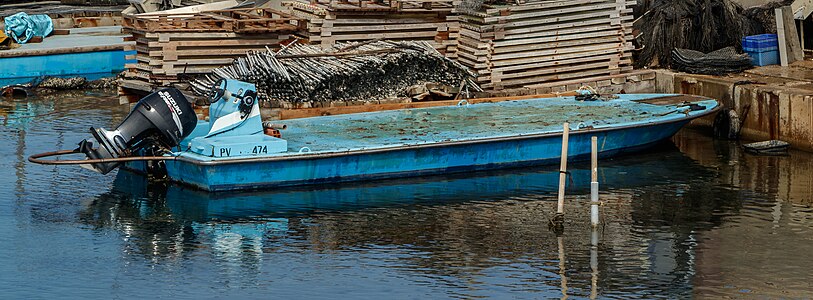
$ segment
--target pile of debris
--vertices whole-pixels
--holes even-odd
[[[318,46],[293,43],[276,52],[270,51],[252,52],[238,59],[230,66],[214,69],[212,73],[192,81],[190,85],[197,95],[205,96],[210,91],[210,87],[222,78],[236,79],[257,84],[258,100],[268,102],[271,107],[283,107],[293,104],[311,103],[315,101],[372,101],[407,96],[407,91],[410,86],[427,82],[435,82],[480,92],[479,88],[471,79],[474,75],[465,67],[445,57],[427,42],[401,42],[375,40],[361,43],[338,43],[332,48],[325,50]]]
[[[788,5],[794,1],[790,0],[777,1],[746,10],[740,5],[729,0],[652,0],[645,5],[649,8],[635,23],[635,27],[640,33],[636,40],[643,49],[636,61],[636,67],[641,68],[650,66],[673,67],[672,49],[687,49],[707,53],[720,49],[734,46],[737,50],[741,49],[741,41],[744,36],[765,33],[772,33],[776,31],[773,16],[773,8]]]

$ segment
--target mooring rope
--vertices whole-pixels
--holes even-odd
[[[78,148],[73,150],[62,150],[47,152],[32,155],[27,159],[33,163],[47,165],[66,165],[89,164],[121,162],[140,161],[160,161],[175,160],[178,158],[174,156],[147,156],[125,157],[102,159],[92,159],[70,160],[58,160],[42,159],[42,158],[58,156],[81,153]]]

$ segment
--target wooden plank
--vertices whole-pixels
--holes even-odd
[[[493,30],[498,27],[509,28],[550,24],[567,21],[582,20],[589,19],[601,16],[609,16],[611,17],[617,14],[632,13],[631,8],[623,11],[616,11],[612,10],[578,14],[549,18],[534,18],[524,21],[515,21],[510,23],[497,25],[493,24],[483,26],[483,30]]]
[[[512,21],[524,19],[530,19],[542,17],[552,17],[558,15],[566,15],[574,13],[578,13],[574,16],[578,16],[585,11],[596,11],[608,9],[615,10],[618,6],[614,3],[605,3],[606,4],[588,5],[583,5],[572,7],[558,9],[538,11],[519,14],[511,14],[504,16],[489,17],[482,19],[486,23],[494,23],[501,22],[508,23],[508,21]]]
[[[120,87],[132,89],[142,91],[152,91],[152,90],[154,86],[144,81],[136,80],[121,79],[117,81],[117,82]]]
[[[392,24],[380,25],[358,26],[349,26],[335,27],[328,29],[323,28],[322,31],[326,30],[333,33],[340,32],[369,32],[392,31],[402,31],[411,30],[430,29],[435,30],[439,28],[448,28],[448,23],[444,22],[438,23],[429,23],[407,24]]]
[[[176,65],[175,67],[166,69],[157,70],[153,71],[153,74],[158,74],[171,75],[173,76],[181,74],[204,74],[211,73],[213,69],[220,67],[221,66],[190,66]]]
[[[190,65],[194,66],[207,65],[227,65],[231,64],[234,60],[234,58],[215,58],[211,57],[203,58],[185,58],[170,62],[171,61],[164,61],[159,58],[151,57],[146,56],[142,54],[136,55],[136,60],[147,64],[153,66],[163,66],[168,64],[181,65]]]
[[[127,46],[132,42],[127,42],[123,44],[95,46],[88,46],[69,48],[26,50],[15,49],[13,50],[0,51],[0,58],[27,56],[38,56],[47,55],[64,54],[75,53],[94,52],[105,51],[126,50]]]
[[[525,64],[537,62],[542,60],[553,59],[560,55],[601,50],[609,50],[609,52],[624,52],[627,48],[623,46],[631,47],[631,43],[627,43],[627,45],[623,45],[620,43],[607,43],[609,44],[604,44],[570,47],[564,47],[546,50],[532,51],[507,55],[501,55],[497,60],[493,56],[488,60],[493,67],[506,66],[521,64]]]
[[[477,80],[482,81],[492,81],[497,80],[518,78],[558,73],[562,73],[587,69],[603,68],[618,68],[616,67],[631,65],[632,61],[628,58],[622,58],[618,55],[614,56],[604,56],[597,59],[593,57],[593,62],[584,57],[580,63],[558,63],[549,66],[516,70],[509,72],[496,68],[491,70],[492,74],[478,77]]]
[[[207,33],[199,32],[164,32],[160,33],[146,32],[141,32],[146,38],[153,39],[157,39],[160,41],[164,40],[168,42],[168,41],[172,39],[183,38],[237,38],[242,35],[232,32],[205,32]]]
[[[514,49],[506,46],[523,46],[531,48],[537,45],[572,40],[583,40],[585,41],[597,37],[607,37],[605,36],[615,37],[615,41],[623,41],[623,37],[627,34],[631,34],[631,32],[625,32],[623,29],[619,28],[618,29],[593,32],[580,33],[564,34],[542,37],[517,40],[494,41],[493,45],[495,52],[502,48],[502,52],[515,52],[508,49]]]
[[[176,15],[181,15],[192,16],[199,13],[209,11],[217,10],[221,10],[233,7],[239,4],[237,0],[225,0],[225,1],[196,5],[161,11],[137,14],[135,16],[139,17],[158,18],[158,16]]]
[[[420,108],[457,105],[460,100],[451,100],[447,101],[439,101],[419,102],[386,104],[361,105],[338,107],[316,108],[285,110],[280,111],[280,120],[303,118],[319,116],[336,115],[358,113],[380,111],[413,108]],[[558,94],[546,94],[523,96],[492,98],[487,98],[467,99],[468,103],[472,104],[483,103],[491,103],[520,100],[542,98],[549,98],[565,96],[575,96],[577,93],[562,93]]]
[[[401,18],[386,16],[378,18],[344,18],[327,21],[324,22],[326,23],[330,22],[333,26],[338,25],[375,25],[398,24],[415,24],[427,22],[447,22],[446,18],[436,18],[432,17],[418,18]]]
[[[529,11],[551,9],[572,6],[579,6],[592,3],[606,3],[606,0],[574,0],[570,1],[552,1],[543,3],[526,5],[503,5],[496,7],[484,9],[484,13],[487,15],[498,15],[503,12],[507,11],[508,13]]]
[[[549,75],[567,73],[588,69],[608,68],[612,66],[611,60],[606,59],[601,61],[592,63],[583,63],[567,65],[563,64],[548,68],[544,68],[525,71],[514,73],[500,73],[499,78],[500,80],[521,78],[530,77],[535,77],[529,80],[536,80],[543,77],[545,75]],[[627,65],[631,64],[631,60],[627,60],[621,63]],[[495,79],[495,76],[483,78],[484,79]]]
[[[565,65],[569,64],[582,63],[599,60],[608,60],[614,58],[618,59],[621,58],[627,58],[631,57],[631,53],[618,54],[618,53],[607,54],[602,51],[591,53],[584,53],[584,52],[561,56],[554,60],[544,61],[531,64],[524,64],[507,67],[495,68],[494,69],[505,73],[522,70],[539,68],[558,65]]]
[[[785,6],[781,8],[784,33],[784,37],[786,41],[786,45],[788,52],[788,63],[791,63],[804,60],[804,54],[802,50],[796,25],[796,23],[793,17],[793,12],[790,6]]]
[[[505,38],[503,39],[518,39],[538,37],[549,35],[552,32],[573,28],[573,30],[582,29],[586,29],[592,27],[600,27],[597,25],[610,24],[609,26],[605,25],[604,27],[622,27],[628,30],[632,30],[631,26],[626,26],[614,24],[614,20],[610,20],[609,18],[598,18],[568,23],[560,23],[544,26],[536,26],[504,30]],[[632,16],[625,16],[620,18],[623,21],[632,21]]]
[[[586,43],[579,45],[577,42],[573,47],[569,44],[551,49],[530,50],[522,53],[513,53],[494,55],[491,56],[490,60],[495,66],[516,64],[518,62],[512,63],[508,61],[519,61],[516,59],[522,59],[523,63],[528,63],[527,59],[532,58],[537,59],[548,56],[597,50],[611,49],[618,52],[623,52],[632,49],[632,44],[617,41],[602,43],[597,42],[601,39],[597,39],[595,43]],[[608,38],[609,41],[614,38]]]
[[[582,5],[592,3],[606,3],[608,0],[573,0],[569,1],[556,1],[544,2],[536,4],[514,5],[508,5],[493,7],[494,6],[485,9],[485,13],[489,15],[496,15],[507,8],[511,12],[517,12],[552,8],[571,5]],[[623,3],[627,6],[637,5],[636,1],[626,1]]]
[[[485,83],[480,86],[484,88],[488,88],[501,87],[499,88],[528,85],[533,85],[545,82],[552,82],[562,80],[600,75],[608,75],[614,72],[625,72],[633,69],[631,66],[629,67],[623,67],[615,69],[609,69],[605,68],[598,70],[590,70],[574,73],[555,74],[548,76],[540,76],[528,79],[523,79],[503,81],[498,83]]]
[[[434,38],[437,34],[437,33],[433,31],[431,32],[399,32],[381,33],[359,34],[351,34],[335,35],[328,39],[315,37],[311,40],[316,41],[325,40],[332,41],[346,41],[367,40],[380,38],[383,39],[413,39],[430,37]]]
[[[165,61],[169,59],[166,58],[170,56],[176,57],[185,56],[238,56],[245,55],[249,51],[265,50],[265,47],[259,47],[255,48],[226,49],[200,49],[188,50],[166,51],[149,51],[149,56],[154,57],[163,57]],[[176,61],[177,59],[171,59]]]
[[[638,75],[651,74],[655,72],[651,70],[632,70],[620,74],[591,77],[562,81],[561,81],[531,85],[526,85],[525,87],[534,89],[538,88],[542,88],[554,86],[568,85],[575,84],[582,84],[586,82],[593,81],[601,81],[612,80],[618,78],[633,76]]]
[[[784,20],[782,16],[782,8],[775,8],[775,18],[777,29],[778,45],[780,57],[780,65],[784,67],[788,67],[790,58],[789,57],[787,41],[786,36],[786,32],[784,28]]]
[[[172,45],[177,48],[178,47],[212,47],[235,46],[268,46],[272,48],[279,48],[279,43],[288,39],[286,35],[284,38],[272,39],[228,39],[206,40],[180,41],[175,41],[166,43],[156,42],[149,42],[148,46],[152,48],[159,47],[163,47],[168,45]]]
[[[565,31],[565,32],[570,31],[583,30],[597,27],[601,24],[608,28],[611,21],[609,18],[595,18],[597,19],[581,20],[573,22],[558,23],[549,25],[536,26],[513,29],[501,29],[505,39],[518,39],[543,36],[552,34],[550,32]],[[462,25],[461,29],[461,33],[464,32],[473,38],[482,39],[494,38],[496,33],[492,31],[480,32]]]
[[[488,61],[494,61],[504,59],[516,58],[518,56],[524,56],[529,53],[534,53],[534,51],[538,51],[554,49],[577,46],[582,46],[600,44],[618,44],[624,41],[616,35],[608,35],[606,36],[598,35],[595,37],[569,40],[555,41],[544,43],[506,47],[496,47],[486,50],[476,50],[471,53],[480,56],[488,56]],[[468,43],[461,39],[460,44],[466,47]]]

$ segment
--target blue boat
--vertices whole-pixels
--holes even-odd
[[[565,122],[570,124],[568,160],[582,160],[590,157],[592,136],[598,137],[599,157],[606,157],[639,151],[668,139],[691,120],[714,113],[719,109],[719,101],[699,96],[651,94],[625,94],[594,101],[579,101],[572,97],[556,97],[515,100],[500,99],[473,101],[464,100],[452,105],[294,119],[272,124],[262,122],[253,85],[233,80],[222,80],[213,89],[208,121],[198,121],[182,94],[174,89],[161,90],[144,98],[116,130],[92,129],[95,138],[83,141],[78,149],[70,153],[85,153],[90,160],[84,161],[89,168],[106,174],[126,160],[128,168],[151,173],[165,173],[169,179],[208,191],[243,190],[420,176],[559,163]],[[35,162],[40,158],[54,154],[44,154],[30,158]],[[172,150],[161,150],[157,145],[172,146]],[[143,156],[125,157],[137,152]]]
[[[167,175],[173,180],[211,191],[248,189],[367,180],[558,163],[560,159],[564,121],[572,124],[569,146],[569,159],[576,160],[589,158],[591,136],[598,136],[600,157],[604,157],[638,151],[669,138],[691,120],[712,113],[719,108],[716,100],[701,97],[678,95],[619,95],[617,100],[580,102],[571,97],[564,97],[470,104],[463,100],[459,105],[286,120],[277,145],[260,148],[252,145],[242,150],[227,143],[220,147],[209,147],[210,152],[182,151],[176,153],[178,159],[166,162]],[[210,132],[209,124],[201,121],[195,131],[180,144],[194,146],[193,141]],[[210,116],[215,116],[220,107],[212,106]]]
[[[106,26],[102,27],[78,28],[70,29],[69,35],[55,35],[47,37],[40,43],[23,44],[19,48],[0,51],[0,87],[11,85],[26,84],[44,76],[61,77],[84,77],[90,80],[114,76],[125,69],[126,55],[134,55],[136,51],[125,51],[125,47],[134,45],[134,42],[124,42],[126,35],[122,33],[120,26]]]

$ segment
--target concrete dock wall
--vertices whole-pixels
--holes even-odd
[[[791,143],[794,148],[813,152],[813,83],[786,78],[745,73],[732,76],[712,76],[684,74],[659,69],[656,79],[658,92],[667,93],[671,92],[701,95],[719,99],[724,107],[736,111],[742,122],[741,137],[746,140],[759,140],[778,139]],[[714,118],[705,118],[697,121],[695,125],[711,126]]]

